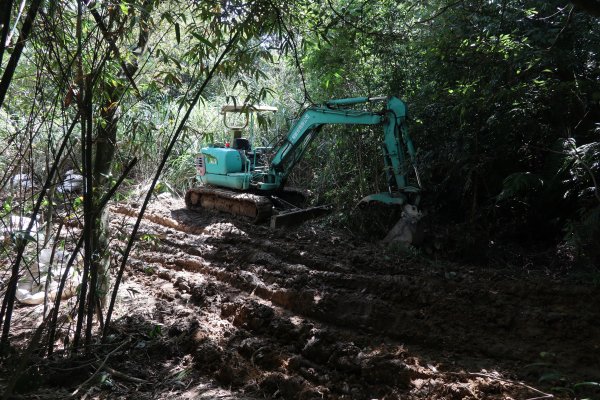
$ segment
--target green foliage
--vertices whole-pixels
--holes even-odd
[[[543,361],[533,363],[525,366],[526,370],[538,376],[538,382],[552,386],[551,391],[555,393],[564,393],[575,398],[588,399],[597,398],[592,396],[597,396],[600,392],[600,383],[593,381],[574,381],[568,377],[562,369],[555,353],[541,352],[540,357]]]
[[[162,331],[162,327],[159,325],[155,325],[148,331],[147,336],[151,339],[157,339],[163,335]]]
[[[17,203],[3,202],[4,212],[28,214],[36,203],[40,205],[49,239],[58,225],[51,222],[58,215],[71,222],[76,218],[88,226],[101,220],[100,200],[122,176],[133,160],[141,160],[127,178],[139,182],[148,180],[171,154],[170,169],[158,190],[183,191],[190,183],[192,167],[190,148],[202,141],[206,133],[202,128],[211,125],[218,112],[209,113],[200,106],[193,118],[187,119],[200,94],[205,102],[234,96],[248,103],[263,101],[270,92],[256,82],[267,77],[260,67],[261,63],[273,62],[277,46],[289,41],[284,26],[291,19],[283,1],[227,1],[213,0],[187,3],[151,0],[126,0],[120,1],[74,3],[65,1],[42,2],[43,17],[35,18],[31,37],[24,42],[26,49],[0,110],[0,138],[3,144],[0,166],[4,172],[0,188],[2,200],[13,194]],[[85,312],[91,316],[96,305],[94,295],[108,292],[101,289],[108,250],[107,224],[97,223],[92,228],[74,231],[65,224],[70,242],[77,241],[78,235],[86,235],[84,271],[87,283],[80,287],[74,343],[78,344],[84,326],[88,343],[92,332],[91,324],[83,323]],[[62,176],[71,168],[86,175],[86,195],[61,193]],[[4,326],[2,342],[7,342],[14,300],[14,288],[21,258],[17,258],[2,314]],[[35,185],[11,187],[11,177],[17,174],[27,175]],[[196,126],[188,126],[181,141],[172,147],[174,137],[179,137],[183,120],[199,122]],[[0,265],[10,265],[14,260],[13,248],[4,251]],[[11,15],[21,3],[11,2],[6,10],[10,23],[15,22]],[[25,246],[33,238],[16,231],[15,238]],[[44,184],[44,197],[40,195],[40,184]],[[66,151],[57,154],[64,142]]]
[[[205,143],[226,141],[229,134],[222,125],[218,109],[227,103],[276,105],[281,112],[269,121],[258,117],[254,144],[276,143],[306,103],[341,97],[389,94],[400,95],[409,103],[411,133],[417,145],[421,177],[427,189],[424,206],[441,222],[460,226],[462,231],[485,242],[493,239],[562,241],[588,259],[598,234],[595,228],[599,175],[600,77],[596,55],[600,52],[600,33],[595,19],[558,1],[476,2],[364,0],[292,1],[207,1],[186,3],[130,0],[96,5],[119,50],[118,55],[110,48],[89,12],[83,18],[84,47],[81,55],[84,75],[94,73],[93,128],[109,130],[111,117],[116,124],[114,159],[110,176],[113,182],[134,155],[141,159],[130,179],[144,182],[155,170],[172,133],[189,104],[190,98],[234,35],[236,42],[203,92],[202,102],[193,110],[182,139],[175,146],[163,179],[170,191],[182,192],[193,183],[195,151]],[[75,9],[65,2],[57,2],[40,25],[19,68],[7,102],[0,111],[0,135],[10,145],[0,158],[4,170],[18,167],[9,161],[19,156],[28,162],[22,169],[43,181],[62,138],[77,110],[77,94],[81,88],[74,62],[77,50]],[[359,199],[370,193],[386,190],[377,132],[367,129],[325,128],[290,179],[291,185],[311,188],[320,202],[334,203],[348,217]],[[80,143],[73,139],[61,170],[80,167]],[[123,70],[123,63],[135,71],[136,92]],[[144,48],[137,48],[144,31],[149,35]],[[150,11],[150,19],[143,24],[141,16]],[[31,143],[31,149],[19,148],[18,143]]]
[[[459,3],[444,2],[352,2],[338,0],[327,2],[329,11],[311,16],[312,26],[326,27],[318,33],[306,34],[303,60],[312,97],[316,99],[361,95],[398,94],[406,99],[412,116],[411,131],[418,148],[422,179],[426,186],[425,206],[437,214],[436,220],[462,225],[465,233],[479,237],[484,243],[490,240],[547,241],[572,240],[574,230],[583,229],[580,239],[591,233],[585,229],[589,214],[597,206],[598,158],[597,124],[600,119],[600,77],[595,56],[600,50],[600,36],[595,18],[575,11],[558,1]],[[344,153],[355,154],[350,144],[326,156],[347,167],[352,165]],[[366,172],[350,187],[354,189],[377,181],[376,173]],[[340,200],[349,195],[343,190],[328,192]],[[353,179],[342,173],[338,177],[340,185]],[[589,244],[599,239],[592,235]],[[363,148],[363,155],[373,155]]]
[[[546,157],[545,163],[539,174],[516,172],[505,179],[503,190],[497,198],[499,202],[514,200],[528,204],[527,213],[545,221],[553,220],[561,222],[554,228],[563,230],[565,243],[578,260],[593,263],[597,260],[600,254],[596,249],[596,244],[600,237],[600,194],[596,177],[600,175],[598,163],[600,156],[600,143],[594,142],[578,147],[574,139],[567,140],[558,140],[551,150],[551,154]]]
[[[525,196],[540,190],[544,185],[543,179],[538,175],[527,172],[518,172],[510,175],[504,179],[502,192],[498,195],[497,199],[500,201],[511,198]]]

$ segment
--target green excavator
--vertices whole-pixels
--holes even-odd
[[[285,138],[277,146],[252,147],[250,140],[241,136],[254,113],[275,112],[275,107],[230,105],[222,107],[225,126],[233,130],[233,140],[222,145],[212,145],[202,148],[196,160],[197,178],[203,185],[189,190],[185,195],[186,206],[191,210],[212,209],[246,217],[257,223],[271,218],[271,227],[278,227],[299,222],[327,212],[327,207],[298,208],[286,200],[286,182],[291,172],[302,158],[312,141],[326,125],[377,125],[382,127],[382,153],[388,185],[387,191],[370,195],[361,200],[360,205],[376,203],[400,206],[418,206],[421,185],[415,162],[415,150],[407,129],[407,115],[405,103],[395,96],[386,97],[365,97],[331,100],[320,105],[307,108],[291,128]],[[358,105],[380,101],[385,105],[381,111],[368,111]],[[245,116],[237,127],[228,121],[228,113],[238,113]],[[414,182],[409,185],[409,174]]]

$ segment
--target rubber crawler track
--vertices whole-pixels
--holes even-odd
[[[245,193],[239,193],[226,190],[205,187],[189,189],[185,196],[185,202],[188,209],[196,211],[206,209],[220,211],[249,218],[255,223],[259,223],[264,221],[271,217],[273,208],[272,204],[269,198],[262,196]]]

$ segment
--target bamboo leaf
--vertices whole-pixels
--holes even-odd
[[[193,32],[191,33],[197,40],[214,50],[216,48],[213,43],[212,43],[207,39],[198,33],[197,32]]]
[[[128,15],[129,11],[129,9],[128,5],[124,3],[120,3],[119,6],[121,10],[121,11],[124,15]]]

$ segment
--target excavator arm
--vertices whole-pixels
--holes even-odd
[[[382,148],[389,185],[388,192],[369,196],[366,201],[374,201],[386,203],[405,204],[407,193],[418,193],[419,189],[418,176],[415,169],[418,187],[407,186],[408,163],[414,165],[415,150],[406,127],[406,106],[401,100],[395,97],[383,98],[372,98],[362,97],[346,99],[332,100],[322,105],[307,109],[293,126],[272,160],[268,172],[260,174],[256,183],[257,188],[263,190],[272,190],[282,188],[292,170],[302,158],[311,142],[325,125],[381,125],[383,129],[383,134]],[[387,105],[382,112],[374,112],[347,108],[348,106],[375,101],[385,100]]]

